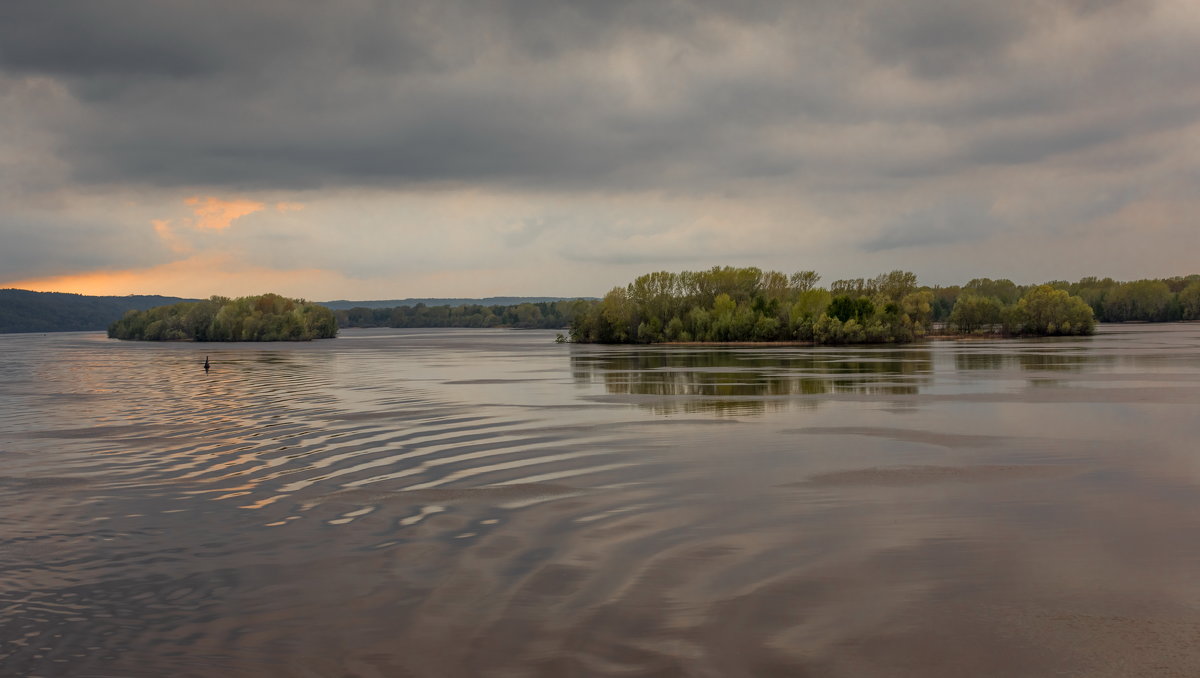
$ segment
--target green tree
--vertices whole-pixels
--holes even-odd
[[[928,289],[905,294],[899,301],[899,305],[904,314],[908,316],[911,322],[921,329],[928,328],[932,320],[933,307],[932,309],[933,295]]]
[[[1080,297],[1070,295],[1067,291],[1046,285],[1039,285],[1029,290],[1016,304],[1016,318],[1021,327],[1020,332],[1026,334],[1044,335],[1071,334],[1091,334],[1094,330],[1095,323],[1093,311]]]
[[[1173,298],[1167,283],[1160,280],[1140,280],[1116,285],[1107,295],[1104,302],[1105,315],[1109,319],[1117,322],[1128,321],[1162,321],[1167,319],[1167,312]]]
[[[969,293],[981,297],[993,297],[999,300],[1003,305],[1014,304],[1021,296],[1019,288],[1011,280],[1005,279],[993,280],[989,278],[975,278],[962,287],[963,294]]]
[[[1200,280],[1195,280],[1190,283],[1178,293],[1178,299],[1181,309],[1182,319],[1189,320],[1200,320]]]
[[[898,303],[906,296],[916,291],[917,279],[915,274],[900,270],[895,270],[889,273],[877,276],[872,282],[871,286],[882,300]]]
[[[963,333],[970,333],[980,330],[987,330],[1001,323],[1003,306],[1000,301],[994,297],[985,297],[972,294],[965,294],[959,297],[949,317],[948,323],[956,330]]]

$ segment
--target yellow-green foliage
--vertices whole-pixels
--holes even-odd
[[[1028,289],[1020,299],[1006,305],[997,296],[986,296],[972,292],[960,295],[949,317],[949,325],[957,331],[966,333],[983,332],[1041,336],[1058,335],[1089,335],[1094,332],[1096,320],[1093,310],[1084,299],[1049,285],[1039,285]]]
[[[216,296],[204,301],[179,303],[140,311],[131,311],[108,328],[108,335],[113,338],[139,340],[249,341],[301,341],[335,337],[337,333],[336,319],[332,311],[320,305],[269,293],[262,295],[232,299]]]
[[[577,313],[570,329],[573,342],[612,343],[787,341],[812,341],[819,344],[869,343],[904,343],[923,337],[946,300],[928,288],[919,288],[915,274],[897,270],[868,279],[837,280],[827,290],[817,287],[818,275],[808,270],[791,275],[752,268],[715,267],[707,271],[674,273],[662,272],[643,275],[625,287],[614,288],[600,302]],[[1095,326],[1095,315],[1084,300],[1052,285],[1020,288],[1008,280],[976,279],[964,287],[950,316],[950,325],[959,331],[1035,335],[1092,334]],[[1200,285],[1181,295],[1181,305],[1200,307]]]
[[[707,271],[674,273],[660,272],[643,275],[625,287],[614,288],[598,304],[577,315],[570,329],[574,342],[618,343],[649,343],[671,341],[739,342],[744,341],[814,341],[818,343],[874,343],[910,341],[924,334],[930,320],[933,296],[929,291],[917,289],[915,275],[898,270],[869,280],[836,281],[835,293],[816,287],[820,276],[809,270],[790,275],[753,268],[715,267]]]

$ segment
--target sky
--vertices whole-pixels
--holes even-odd
[[[244,295],[270,291],[317,300],[519,295],[598,296],[644,272],[734,265],[784,271],[817,270],[825,282],[908,269],[927,285],[1006,277],[1024,283],[1093,275],[1132,279],[1200,273],[1200,4],[1192,0],[833,0],[656,1],[264,0],[4,0],[0,16],[0,286],[95,294]]]

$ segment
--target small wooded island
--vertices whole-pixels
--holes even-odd
[[[933,314],[934,292],[918,288],[915,274],[897,270],[874,278],[836,281],[828,290],[817,286],[819,276],[810,270],[789,275],[755,268],[715,267],[708,271],[660,272],[640,276],[626,287],[613,288],[600,302],[576,316],[570,331],[572,341],[584,343],[738,342],[810,342],[822,344],[911,342],[928,334]],[[991,295],[966,293],[959,296],[949,317],[948,328],[958,334],[990,334],[1012,336],[1086,335],[1095,332],[1094,310],[1083,299],[1049,285],[1037,285],[1009,303]]]
[[[233,341],[303,341],[336,337],[338,328],[334,312],[321,305],[269,293],[232,299],[218,296],[195,302],[184,302],[157,307],[142,311],[131,310],[108,328],[108,337],[127,340],[224,342]]]

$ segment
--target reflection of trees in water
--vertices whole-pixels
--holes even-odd
[[[1016,355],[1022,369],[1034,371],[1064,371],[1077,372],[1081,371],[1086,367],[1094,367],[1104,365],[1111,365],[1115,363],[1114,357],[1102,355],[1092,355],[1076,353],[1043,353],[1023,352]]]
[[[861,353],[829,352],[789,355],[727,350],[644,350],[617,353],[573,355],[571,359],[574,378],[579,383],[603,383],[608,393],[683,398],[670,404],[659,400],[649,406],[666,411],[716,411],[737,413],[787,407],[788,402],[775,398],[799,395],[807,396],[838,393],[906,395],[919,393],[919,384],[927,382],[932,360],[929,351],[873,351]],[[800,401],[816,405],[817,400]]]
[[[1000,370],[1013,365],[1016,358],[1010,354],[982,353],[957,353],[955,357],[955,368],[960,371],[985,370]]]
[[[1077,353],[1024,351],[1015,353],[959,353],[955,355],[955,368],[961,371],[988,370],[999,370],[1017,368],[1032,371],[1080,372],[1085,368],[1115,364],[1114,356]]]

